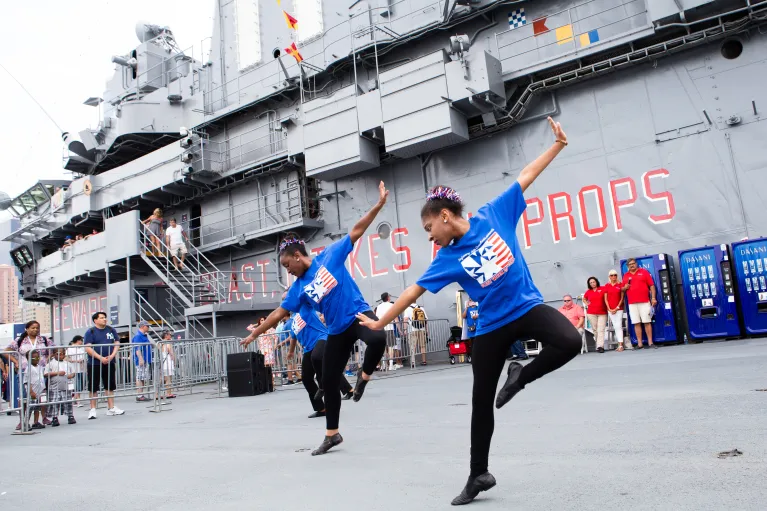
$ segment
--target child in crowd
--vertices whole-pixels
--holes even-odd
[[[74,400],[76,401],[73,406],[80,407],[85,406],[80,402],[81,394],[85,388],[85,371],[86,353],[83,344],[83,337],[79,335],[75,335],[70,343],[70,347],[68,350],[67,358],[70,364],[71,372],[74,373]]]
[[[44,389],[45,391],[44,374],[44,366],[40,365],[40,354],[37,350],[33,350],[30,355],[31,364],[24,373],[25,377],[24,381],[26,392],[29,393],[29,407],[27,408],[24,420],[29,424],[30,416],[34,408],[34,422],[30,429],[43,429],[46,427],[39,422],[40,416],[40,408],[45,402]],[[21,429],[21,423],[18,424],[17,430]]]
[[[72,400],[72,394],[69,388],[69,382],[74,380],[74,375],[73,370],[70,365],[66,360],[66,352],[64,348],[59,348],[55,350],[52,358],[45,367],[45,374],[48,380],[48,397],[47,418],[51,419],[51,426],[55,427],[59,426],[58,415],[68,415],[68,424],[77,424],[73,414]]]

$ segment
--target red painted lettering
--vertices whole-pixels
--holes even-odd
[[[67,309],[69,309],[71,314],[71,304],[63,304],[62,307],[62,319],[63,331],[68,331],[71,329],[71,325],[69,324],[68,323],[69,318],[67,314]]]
[[[72,325],[73,329],[79,329],[80,327],[82,313],[81,302],[78,300],[76,300],[71,303],[72,315]],[[82,305],[85,306],[85,302],[83,302]]]
[[[261,282],[262,296],[265,297],[267,296],[266,289],[266,265],[270,264],[270,260],[260,260],[256,262],[257,265],[260,269],[261,273]]]
[[[239,291],[237,277],[236,273],[232,272],[230,275],[230,280],[228,294],[228,303],[233,303],[234,299],[240,301]]]
[[[523,214],[523,235],[525,247],[528,250],[532,245],[529,226],[541,224],[544,218],[544,209],[542,201],[539,198],[535,197],[526,200],[527,207]],[[537,211],[536,217],[532,219],[529,218],[528,213],[529,206],[534,206]]]
[[[579,215],[581,220],[581,225],[582,231],[588,236],[595,236],[604,232],[607,228],[607,224],[606,209],[604,201],[603,190],[598,185],[591,185],[583,187],[579,192],[578,195]],[[585,202],[585,194],[593,194],[596,198],[596,202],[599,214],[600,222],[598,227],[592,229],[589,225],[587,215],[587,210]]]
[[[248,278],[248,272],[252,272],[256,267],[251,263],[244,263],[241,268],[241,278],[243,282],[248,284],[250,289],[249,293],[243,291],[242,295],[244,300],[249,300],[253,298],[254,290],[253,280]]]
[[[364,271],[359,262],[359,251],[361,239],[355,243],[353,250],[348,259],[351,277],[355,279],[355,267],[356,267],[363,279],[367,277]]]
[[[431,255],[431,260],[432,262],[436,258],[437,254],[441,247],[437,245],[433,240],[431,243],[432,248]]]
[[[320,246],[322,247],[317,247],[313,248],[310,250],[310,254],[313,256],[319,255],[325,248],[325,246]]]
[[[671,220],[675,215],[675,204],[671,193],[667,191],[656,193],[651,192],[651,186],[650,179],[654,177],[660,177],[665,179],[669,175],[669,171],[665,168],[661,168],[644,173],[642,177],[644,195],[648,200],[653,202],[658,201],[664,201],[666,206],[666,213],[659,215],[649,215],[649,220],[655,224],[665,223]]]
[[[610,181],[610,191],[615,229],[617,233],[623,230],[620,208],[633,206],[637,199],[635,181],[631,178],[626,177]],[[627,184],[629,192],[629,197],[626,199],[618,199],[617,192],[617,187]]]
[[[374,241],[379,240],[381,237],[377,234],[372,234],[368,236],[369,257],[371,277],[375,277],[389,274],[387,268],[377,269],[375,265],[375,261],[379,255],[377,251],[375,251],[374,245]]]
[[[404,254],[404,258],[405,260],[403,264],[394,264],[393,268],[395,272],[403,272],[408,270],[411,265],[411,253],[409,247],[402,245],[398,245],[394,242],[397,235],[408,236],[408,230],[405,226],[392,231],[390,238],[391,249],[397,254]]]
[[[559,228],[559,224],[560,220],[567,219],[569,228],[570,239],[572,240],[576,238],[575,222],[572,213],[572,201],[570,195],[564,192],[560,192],[548,195],[549,214],[552,228],[554,243],[559,243],[561,239]],[[561,212],[556,211],[556,201],[559,199],[564,199],[565,205],[565,210]]]

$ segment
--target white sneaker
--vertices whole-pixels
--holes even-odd
[[[113,416],[122,415],[125,413],[124,410],[122,410],[115,406],[111,409],[108,409],[106,414],[108,415],[106,416]]]
[[[395,369],[402,369],[403,367],[403,365],[401,364],[395,364]]]
[[[79,402],[74,405],[74,406],[80,408],[84,406],[82,403]]]
[[[221,390],[224,392],[228,391],[228,387],[224,386],[223,385]]]
[[[96,419],[97,417],[97,412],[95,408],[91,408],[89,413],[88,418],[89,420]]]

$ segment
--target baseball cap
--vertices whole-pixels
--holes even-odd
[[[138,323],[138,328],[141,328],[145,326],[149,326],[149,323],[146,321],[142,321]]]

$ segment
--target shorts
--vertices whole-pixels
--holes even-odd
[[[175,363],[176,362],[171,359],[167,359],[163,362],[162,366],[163,372],[163,376],[170,377],[174,376]]]
[[[142,366],[136,365],[136,379],[142,381],[148,381],[152,379],[151,377],[152,373],[151,369],[152,369],[151,363],[146,365],[146,363]]]
[[[632,324],[637,324],[642,323],[647,324],[652,322],[652,307],[649,301],[642,303],[633,303],[629,304],[629,313]]]
[[[174,244],[170,246],[170,252],[171,256],[180,258],[182,255],[186,255],[188,253],[185,244]]]
[[[427,338],[425,330],[415,330],[410,333],[411,348],[413,353],[420,353],[418,354],[426,353]]]
[[[89,383],[89,391],[96,394],[103,385],[105,391],[112,391],[116,390],[116,365],[112,363],[106,365],[105,364],[91,365],[88,367]]]
[[[396,336],[396,333],[394,329],[390,330],[385,330],[386,337],[387,343],[387,347],[391,349],[401,350],[400,338]]]

